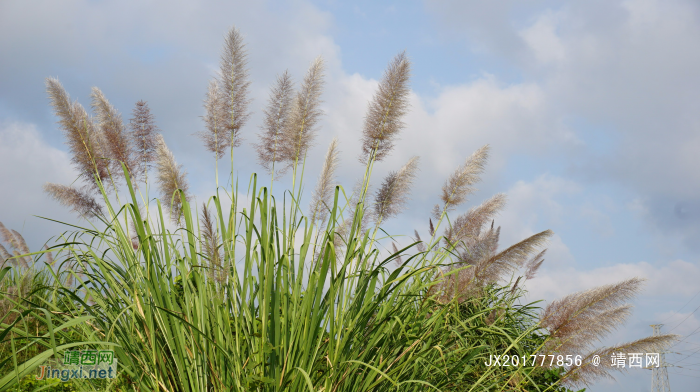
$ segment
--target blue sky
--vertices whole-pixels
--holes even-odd
[[[700,241],[700,4],[692,0],[574,1],[429,1],[375,2],[305,1],[282,2],[176,1],[5,1],[0,4],[0,176],[0,222],[23,233],[36,248],[61,228],[33,217],[38,214],[65,220],[74,219],[40,191],[44,181],[70,183],[76,178],[44,92],[44,77],[58,77],[72,96],[88,107],[90,87],[98,86],[127,118],[136,100],[147,99],[171,149],[188,170],[195,193],[202,199],[213,191],[213,161],[192,134],[202,129],[202,103],[208,80],[215,72],[223,36],[234,24],[245,35],[249,50],[254,114],[243,132],[246,143],[237,151],[236,164],[242,179],[259,170],[249,143],[255,141],[267,90],[276,75],[288,68],[298,81],[312,59],[321,54],[329,66],[324,98],[325,114],[309,166],[318,169],[326,145],[337,135],[342,146],[340,181],[350,187],[363,168],[356,160],[365,108],[389,59],[405,49],[413,64],[411,111],[395,151],[377,170],[376,180],[414,155],[421,155],[422,167],[408,212],[386,224],[387,231],[404,233],[407,226],[425,234],[427,218],[446,176],[474,150],[487,142],[494,152],[471,206],[497,192],[506,192],[510,203],[495,222],[503,227],[503,245],[548,228],[555,232],[544,269],[528,284],[532,297],[550,300],[571,292],[635,276],[648,278],[645,292],[636,300],[634,317],[605,344],[631,340],[650,334],[649,324],[664,322],[667,330],[689,337],[667,359],[678,366],[669,370],[673,391],[695,391],[700,371],[700,296]],[[639,370],[593,386],[590,391],[649,390],[650,374]]]

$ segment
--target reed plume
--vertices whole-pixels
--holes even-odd
[[[561,299],[552,302],[543,311],[540,318],[540,325],[548,331],[552,339],[542,350],[548,353],[581,353],[590,348],[592,344],[620,326],[629,316],[630,305],[625,303],[638,293],[644,280],[640,278],[633,278],[618,283],[601,286],[588,290],[571,294]]]
[[[136,104],[129,122],[131,140],[133,144],[134,162],[134,176],[139,176],[143,175],[147,181],[147,173],[156,157],[157,141],[156,135],[158,134],[159,130],[155,124],[154,117],[146,101],[140,100]]]
[[[228,146],[232,148],[239,146],[241,142],[240,131],[249,118],[248,106],[251,101],[247,96],[250,83],[248,78],[247,61],[247,55],[243,38],[239,31],[235,27],[230,29],[225,39],[224,48],[220,61],[219,89],[225,112],[224,123],[223,125],[228,134]]]
[[[369,105],[363,129],[362,150],[360,161],[364,163],[370,160],[380,161],[389,153],[394,146],[394,142],[398,134],[405,126],[402,120],[409,106],[408,99],[409,93],[410,63],[404,51],[397,55],[389,64],[379,84],[378,89]]]
[[[467,243],[462,244],[462,250],[459,254],[459,261],[448,269],[448,271],[460,270],[452,274],[443,282],[435,287],[434,292],[441,292],[439,300],[446,302],[456,297],[459,302],[480,295],[487,285],[497,282],[525,265],[528,258],[540,248],[545,245],[548,239],[553,233],[547,230],[529,237],[497,253],[500,231],[500,227],[494,229],[493,224],[488,230],[481,232],[478,236]]]
[[[18,231],[7,229],[1,221],[0,224],[0,236],[4,242],[6,242],[13,251],[11,253],[0,243],[0,255],[2,258],[2,262],[0,266],[4,266],[5,263],[9,261],[10,264],[16,267],[25,269],[29,267],[31,263],[31,259],[30,256],[25,256],[30,253],[30,251],[22,235],[17,232]]]
[[[215,222],[215,216],[214,218],[204,203],[201,211],[202,236],[200,240],[202,251],[208,262],[208,276],[214,281],[220,283],[224,282],[227,276],[226,271],[222,264],[224,258],[221,249],[222,244],[220,235]]]
[[[403,264],[402,256],[398,255],[397,256],[395,260],[397,264],[399,266]],[[398,254],[399,253],[399,251],[396,245],[396,243],[392,242],[392,249],[394,254]]]
[[[99,181],[109,177],[108,162],[104,159],[106,155],[102,145],[102,135],[80,103],[70,101],[70,97],[57,79],[53,78],[46,78],[46,85],[51,105],[59,118],[58,122],[66,137],[68,147],[72,155],[72,162],[82,178],[88,182],[94,191],[99,191],[99,186],[94,180],[96,174]]]
[[[535,256],[530,259],[525,265],[525,276],[524,274],[526,280],[533,279],[540,267],[544,261],[544,256],[546,252],[546,249],[541,252]]]
[[[105,150],[111,160],[109,162],[113,174],[123,177],[124,173],[121,164],[124,163],[130,173],[134,167],[132,146],[126,132],[121,115],[110,103],[99,88],[93,86],[91,94],[92,102],[92,107],[97,119],[99,128],[104,140]]]
[[[206,129],[197,133],[197,136],[205,143],[205,148],[214,154],[217,160],[222,158],[231,141],[227,133],[226,122],[226,110],[224,98],[218,84],[215,80],[211,80],[209,84],[204,104],[206,112],[204,119]]]
[[[95,198],[88,193],[72,187],[54,183],[45,183],[44,189],[51,197],[62,205],[70,208],[82,218],[89,219],[103,217],[104,215],[102,207]]]
[[[384,180],[381,186],[375,195],[374,210],[374,214],[378,223],[396,215],[404,209],[410,194],[410,188],[417,174],[418,168],[419,157],[413,156],[398,172],[390,172]]]
[[[425,242],[424,244],[418,232],[414,228],[414,241],[418,243],[417,246],[417,250],[420,252],[425,252],[426,250]]]
[[[480,233],[484,225],[496,215],[505,206],[506,200],[505,194],[500,193],[495,195],[480,205],[472,208],[467,212],[457,217],[446,231],[444,236],[447,242],[458,245],[461,241],[471,242],[475,241]]]
[[[673,342],[678,340],[679,336],[671,334],[664,334],[666,335],[651,336],[611,347],[605,347],[597,349],[584,356],[580,366],[574,366],[570,367],[560,380],[560,384],[572,387],[588,386],[601,378],[615,379],[611,374],[614,371],[625,371],[625,368],[612,366],[612,355],[616,353],[637,353],[643,356],[649,353],[658,353],[667,349]],[[593,357],[597,355],[601,358],[599,365],[593,365]]]
[[[264,111],[264,125],[261,127],[263,131],[259,134],[259,143],[255,145],[258,157],[258,161],[273,177],[277,174],[283,174],[289,166],[289,162],[286,166],[278,166],[285,157],[285,141],[283,137],[285,128],[288,124],[292,102],[293,84],[290,74],[286,70],[282,75],[277,78],[276,84],[272,87],[267,107]]]
[[[183,202],[181,193],[176,191],[181,190],[184,195],[185,200],[189,201],[189,196],[188,192],[189,188],[186,178],[186,172],[183,170],[182,165],[178,165],[172,153],[168,148],[162,136],[159,133],[156,137],[156,157],[157,179],[161,194],[161,198],[170,210],[171,218],[174,223],[180,223]]]
[[[335,171],[338,165],[338,143],[336,138],[334,138],[328,148],[321,173],[312,197],[311,206],[311,213],[312,221],[316,221],[325,222],[328,218],[329,212],[333,205],[333,201],[335,184]]]
[[[475,191],[474,184],[480,180],[480,176],[484,170],[484,166],[488,157],[489,150],[489,146],[485,145],[477,150],[467,159],[463,165],[459,166],[443,185],[441,199],[443,203],[442,210],[437,205],[432,214],[436,219],[440,218],[441,213],[450,211],[467,200],[466,197]]]
[[[324,75],[324,62],[321,57],[317,57],[312,63],[306,74],[298,91],[292,103],[291,110],[287,123],[284,129],[284,159],[290,166],[296,166],[301,159],[305,156],[308,149],[312,146],[315,133],[315,129],[322,112],[320,108],[322,90],[324,83],[323,79]]]

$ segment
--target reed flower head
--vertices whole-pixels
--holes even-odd
[[[102,208],[95,198],[88,193],[72,187],[54,183],[45,183],[44,189],[51,197],[62,205],[70,208],[82,218],[89,219],[103,217],[104,215]]]
[[[413,156],[399,171],[390,173],[385,178],[381,186],[375,195],[374,208],[374,212],[377,222],[383,221],[396,215],[404,209],[410,194],[410,188],[417,174],[419,157]]]
[[[157,140],[156,136],[159,130],[155,124],[153,115],[146,101],[140,100],[136,104],[133,110],[133,116],[130,120],[129,126],[131,130],[131,138],[133,146],[134,158],[134,176],[147,175],[147,172],[156,157]]]
[[[320,98],[324,83],[324,62],[321,57],[317,57],[312,63],[303,80],[300,89],[292,102],[291,111],[289,115],[287,123],[284,129],[284,160],[291,165],[296,165],[305,155],[307,151],[312,145],[316,130],[315,128],[322,113],[320,106],[321,102]]]
[[[425,243],[423,243],[421,238],[417,230],[414,230],[414,241],[418,243],[417,246],[417,250],[420,252],[424,252],[426,251],[426,247]]]
[[[121,164],[125,164],[130,173],[134,166],[133,153],[131,144],[123,123],[121,115],[110,103],[99,88],[93,86],[91,95],[92,101],[92,107],[97,119],[97,124],[104,140],[105,150],[111,160],[109,163],[112,168],[112,173],[118,176],[125,176]]]
[[[186,178],[186,172],[183,170],[182,165],[178,165],[172,153],[168,148],[162,136],[159,133],[156,137],[157,146],[156,151],[157,182],[159,186],[161,194],[161,198],[169,208],[173,222],[179,223],[182,211],[183,200],[179,191],[180,189],[184,195],[185,200],[189,201],[189,196],[188,192],[189,188]]]
[[[559,384],[574,387],[588,386],[597,380],[605,378],[615,380],[611,373],[614,371],[623,371],[625,368],[617,367],[613,367],[610,360],[602,360],[599,365],[593,365],[593,357],[597,355],[599,358],[609,359],[615,353],[639,353],[643,355],[650,353],[659,353],[669,348],[674,342],[678,340],[679,336],[671,334],[664,334],[666,335],[651,336],[626,343],[620,344],[610,347],[599,348],[584,356],[580,366],[573,366],[569,368],[561,379]]]
[[[289,120],[292,101],[293,83],[289,72],[285,71],[282,75],[277,78],[276,84],[272,87],[267,107],[264,111],[264,123],[262,127],[262,131],[259,135],[259,144],[255,145],[257,151],[259,163],[274,176],[276,174],[282,174],[289,167],[289,163],[275,167],[276,164],[280,164],[285,157],[285,145],[284,132]]]
[[[441,199],[443,203],[442,211],[438,206],[433,213],[437,220],[440,212],[447,212],[453,209],[466,201],[466,197],[475,191],[474,184],[480,180],[480,176],[484,169],[484,166],[488,157],[489,146],[485,145],[476,151],[467,159],[463,165],[459,166],[443,185]]]
[[[72,155],[72,162],[81,175],[91,186],[93,190],[99,191],[99,187],[94,180],[96,174],[101,181],[109,176],[108,161],[104,159],[107,155],[102,144],[103,138],[99,130],[94,124],[83,107],[78,102],[71,102],[69,96],[59,81],[54,78],[46,78],[46,85],[49,98],[56,114],[59,118],[59,123],[66,137],[66,142]]]
[[[229,147],[238,147],[241,141],[240,136],[240,130],[246,123],[250,115],[248,108],[251,101],[248,97],[248,91],[250,83],[248,78],[247,61],[247,54],[241,33],[235,27],[230,29],[225,39],[224,48],[220,61],[219,89],[225,110],[224,127],[228,131]]]
[[[231,140],[225,126],[226,122],[226,107],[223,95],[216,81],[212,80],[209,84],[204,106],[206,111],[204,118],[206,130],[196,133],[200,138],[204,142],[206,149],[213,153],[217,159],[221,158],[230,144]]]
[[[619,327],[629,317],[631,305],[625,304],[638,293],[645,279],[632,278],[618,283],[601,286],[588,290],[571,294],[561,299],[551,302],[543,311],[540,317],[540,325],[547,330],[552,338],[551,342],[542,350],[548,353],[581,353],[590,348],[592,344]]]
[[[2,222],[0,222],[0,238],[13,250],[11,254],[0,242],[0,267],[3,267],[8,260],[11,265],[24,269],[28,268],[31,264],[31,260],[30,256],[22,256],[30,253],[29,247],[21,234],[16,231],[6,228]]]
[[[545,249],[529,260],[525,265],[525,280],[533,279],[540,267],[544,261],[544,256],[547,250]]]
[[[405,126],[402,119],[408,108],[408,98],[410,91],[409,85],[410,75],[410,63],[404,51],[397,55],[390,63],[379,84],[378,89],[369,105],[363,129],[362,150],[360,161],[364,163],[371,159],[378,161],[382,160],[394,147],[394,142],[398,134]]]
[[[313,221],[317,220],[324,223],[328,218],[329,212],[332,207],[335,184],[335,171],[337,168],[339,160],[338,157],[339,152],[337,139],[334,138],[328,148],[321,173],[312,197],[311,206],[311,214]]]
[[[506,200],[506,195],[501,193],[495,195],[480,205],[472,208],[467,212],[457,217],[446,231],[445,236],[446,242],[458,245],[463,241],[468,243],[472,243],[477,240],[480,233],[484,225],[490,220],[505,206]]]
[[[200,240],[201,244],[202,252],[208,260],[208,274],[211,280],[222,283],[226,280],[227,274],[227,268],[224,267],[222,262],[224,259],[221,247],[222,247],[221,238],[215,222],[214,218],[205,204],[203,204],[201,215],[201,236]]]

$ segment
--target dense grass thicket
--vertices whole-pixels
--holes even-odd
[[[296,89],[289,73],[283,73],[272,88],[256,148],[263,173],[240,179],[235,177],[236,148],[249,115],[246,53],[240,33],[233,28],[226,37],[219,75],[212,80],[205,101],[204,130],[198,134],[213,157],[218,187],[202,205],[193,204],[184,171],[166,145],[146,102],[138,101],[128,125],[97,87],[91,92],[93,117],[67,94],[57,79],[47,79],[47,90],[80,177],[80,187],[46,183],[46,193],[84,218],[82,226],[69,225],[40,251],[31,252],[20,234],[0,224],[2,268],[0,275],[0,391],[11,390],[220,391],[563,391],[588,385],[611,371],[607,361],[592,367],[591,358],[619,351],[654,352],[674,339],[669,334],[602,349],[594,344],[620,325],[630,313],[628,302],[643,282],[638,278],[573,294],[539,309],[536,303],[523,303],[523,282],[533,277],[543,261],[548,229],[507,247],[499,246],[500,227],[494,227],[494,216],[505,205],[505,196],[499,194],[459,214],[485,167],[489,146],[478,149],[447,179],[429,221],[429,236],[424,240],[414,231],[412,243],[400,249],[380,226],[400,213],[409,197],[419,162],[416,156],[371,188],[373,170],[394,148],[408,105],[410,62],[403,52],[391,61],[367,110],[360,153],[365,169],[353,189],[338,184],[333,173],[338,164],[337,140],[332,141],[312,196],[303,198],[307,154],[318,129],[324,65],[316,58]],[[113,349],[119,362],[119,375],[112,380],[36,381],[37,367],[71,349]],[[580,355],[580,362],[533,364],[532,355]],[[487,366],[491,357],[506,355],[529,359],[512,366]],[[219,186],[219,160],[230,153],[229,187]],[[292,188],[272,193],[275,178],[292,175]],[[311,200],[309,209],[300,200]]]

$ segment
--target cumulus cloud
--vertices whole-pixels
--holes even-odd
[[[73,221],[69,213],[48,198],[44,193],[42,187],[45,182],[71,183],[79,176],[69,165],[70,159],[66,153],[46,143],[34,124],[15,122],[0,122],[0,165],[3,169],[3,192],[0,192],[0,204],[3,208],[0,214],[0,220],[8,227],[16,230],[23,234],[34,250],[51,236],[56,234],[54,226],[32,218],[30,214],[61,220]]]

